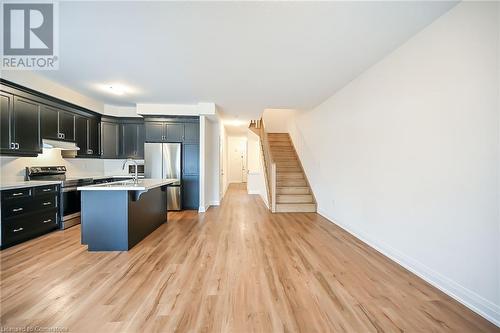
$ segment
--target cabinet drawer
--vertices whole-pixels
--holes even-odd
[[[34,189],[35,196],[46,194],[55,193],[57,193],[57,186],[55,185],[50,185],[46,186],[42,186],[36,187]]]
[[[57,200],[55,196],[46,196],[48,197],[40,198],[34,201],[34,205],[33,210],[38,210],[45,209],[54,208],[57,206],[56,203]]]
[[[15,244],[43,234],[51,230],[58,228],[57,210],[53,210],[39,214],[34,214],[30,216],[14,218],[4,222],[2,227],[3,231],[2,236],[2,246],[6,246]]]
[[[32,188],[20,188],[18,189],[2,191],[2,199],[6,200],[19,198],[23,198],[30,197],[32,193]]]
[[[57,195],[47,195],[36,198],[28,199],[11,200],[6,202],[2,205],[2,214],[3,218],[9,218],[38,211],[43,210],[49,209],[57,207]]]

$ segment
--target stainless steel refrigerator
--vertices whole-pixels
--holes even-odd
[[[146,178],[169,179],[178,179],[178,182],[174,183],[167,188],[167,196],[168,200],[167,205],[168,210],[180,210],[182,206],[181,201],[181,169],[181,143],[145,143],[145,153],[144,172]]]

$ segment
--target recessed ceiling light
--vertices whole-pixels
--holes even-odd
[[[119,96],[124,95],[130,92],[130,88],[122,84],[114,83],[110,84],[103,84],[99,85],[100,90]]]

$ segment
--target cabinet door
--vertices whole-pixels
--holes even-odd
[[[75,123],[75,116],[71,113],[63,111],[59,111],[59,133],[62,133],[64,136],[63,140],[74,141],[75,139],[75,135],[74,131]]]
[[[14,98],[13,112],[14,128],[14,141],[18,146],[15,152],[24,153],[36,154],[41,152],[40,138],[39,125],[40,125],[39,118],[39,104],[33,101],[16,96]]]
[[[195,144],[184,144],[182,148],[183,160],[183,168],[182,172],[183,176],[186,175],[199,175],[199,145]]]
[[[11,123],[12,115],[13,95],[2,92],[0,94],[0,151],[6,151],[10,150],[11,146],[11,142],[13,142],[13,137],[11,140]]]
[[[101,122],[101,154],[103,158],[117,158],[119,154],[119,125],[115,123],[105,122]]]
[[[89,118],[88,121],[88,151],[90,155],[98,156],[99,154],[99,126],[98,119],[94,118]]]
[[[41,137],[48,139],[58,139],[58,118],[59,110],[45,105],[41,105],[40,114],[40,119]]]
[[[149,142],[163,142],[165,137],[164,130],[164,123],[158,122],[147,122],[145,123],[146,135],[146,141]]]
[[[199,143],[199,123],[187,123],[185,124],[184,135],[184,142],[187,143]]]
[[[137,124],[121,124],[121,133],[120,137],[121,145],[120,143],[121,149],[120,155],[125,158],[135,158],[137,151]]]
[[[77,145],[80,149],[77,153],[78,156],[83,156],[88,154],[88,120],[86,117],[80,116],[76,116],[75,123],[75,140]]]
[[[166,141],[169,142],[183,142],[184,136],[184,124],[166,124]]]
[[[199,209],[199,180],[198,176],[185,176],[182,180],[182,209]]]
[[[138,124],[137,127],[137,149],[136,158],[140,159],[144,159],[144,154],[145,134],[145,125],[143,124]]]

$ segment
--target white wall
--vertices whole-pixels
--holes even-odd
[[[292,109],[265,109],[262,118],[264,122],[266,132],[271,133],[287,133],[293,119],[297,111]]]
[[[204,212],[211,206],[220,204],[220,167],[219,144],[220,128],[219,130],[220,120],[217,118],[211,119],[205,116],[200,116],[200,185],[200,211]]]
[[[260,145],[260,137],[250,130],[248,130],[247,139],[247,165],[248,171],[247,186],[247,190],[248,194],[256,194],[260,195],[265,204],[268,205],[267,198],[267,191],[265,182],[265,178],[264,162],[262,158],[261,150]]]
[[[433,23],[326,101],[312,110],[297,115],[290,127],[291,134],[318,202],[319,212],[493,321],[500,325],[500,232],[499,191],[500,155],[499,128],[500,120],[499,71],[499,3],[463,2]]]
[[[99,113],[103,113],[104,109],[104,104],[100,101],[85,96],[76,91],[48,79],[34,72],[26,70],[14,70],[10,71],[2,71],[1,74],[2,78],[46,94],[63,100]]]

